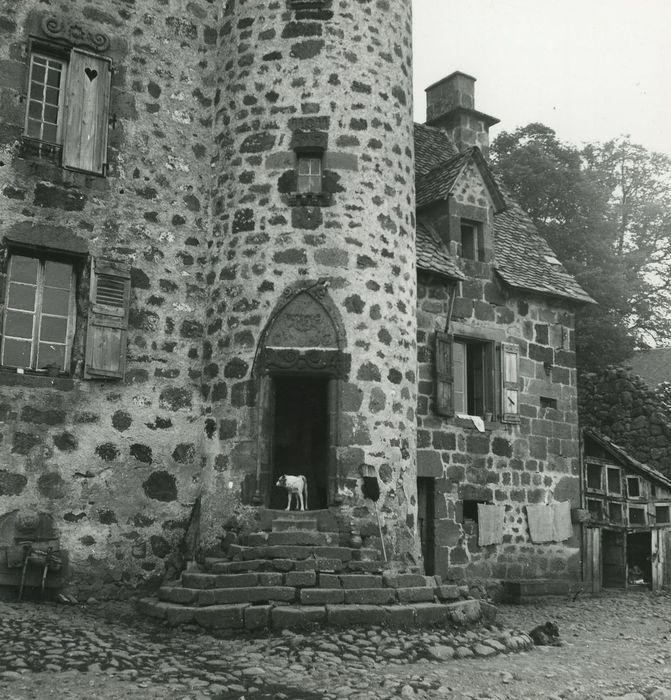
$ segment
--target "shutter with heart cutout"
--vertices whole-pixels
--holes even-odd
[[[109,59],[78,49],[72,49],[68,69],[65,103],[65,113],[62,160],[63,167],[71,169],[103,174],[106,163],[107,149],[108,119],[111,77],[111,65]]]
[[[127,265],[96,259],[92,264],[86,348],[85,378],[123,378],[125,373],[127,337],[130,297],[130,269]]]

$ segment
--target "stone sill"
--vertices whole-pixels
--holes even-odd
[[[469,419],[457,417],[453,417],[449,420],[453,425],[460,428],[469,429],[476,433],[480,432],[476,427],[473,422]],[[485,432],[504,429],[508,426],[520,424],[517,422],[504,422],[496,420],[492,420],[490,421],[484,421]]]
[[[49,376],[44,373],[32,372],[19,373],[11,369],[4,369],[0,368],[0,386],[19,386],[33,388],[47,388],[56,389],[62,391],[72,391],[75,386],[74,379],[64,376]]]

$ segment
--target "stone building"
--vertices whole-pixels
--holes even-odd
[[[428,89],[428,124],[412,125],[410,4],[399,0],[192,0],[78,0],[50,4],[26,0],[4,8],[0,16],[0,185],[3,327],[0,357],[0,535],[17,542],[25,513],[47,514],[70,561],[66,580],[75,592],[104,594],[158,582],[180,555],[217,550],[224,532],[253,528],[260,507],[282,507],[285,497],[273,486],[280,473],[305,473],[309,482],[309,508],[332,510],[344,535],[355,529],[368,547],[386,546],[396,564],[453,579],[579,576],[579,539],[534,545],[526,529],[525,506],[554,500],[579,504],[577,409],[573,311],[588,300],[490,171],[486,158],[490,117],[474,110],[474,78],[457,72]],[[480,505],[496,506],[504,515],[497,541],[478,545]],[[377,506],[361,492],[362,464],[376,474],[382,492]]]

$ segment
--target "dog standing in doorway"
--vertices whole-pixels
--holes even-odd
[[[305,511],[308,506],[307,481],[306,477],[302,475],[295,476],[291,475],[281,475],[277,481],[276,486],[287,489],[288,499],[288,504],[285,510],[290,510],[294,495],[297,502],[298,510]]]

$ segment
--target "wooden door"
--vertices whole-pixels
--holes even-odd
[[[661,585],[667,589],[671,589],[671,529],[666,529],[660,530],[660,537],[662,538],[664,545],[663,552],[664,550],[664,559],[662,569],[662,580]]]
[[[612,588],[626,588],[626,555],[625,542],[626,540],[624,532],[608,530],[602,530],[602,583],[603,587]]]
[[[652,576],[652,591],[660,591],[664,583],[664,574],[666,555],[666,539],[664,530],[656,529],[651,530],[651,554]]]
[[[591,528],[583,527],[583,550],[584,554],[583,579],[586,593],[597,594],[601,591],[602,585],[601,532],[601,528]]]

